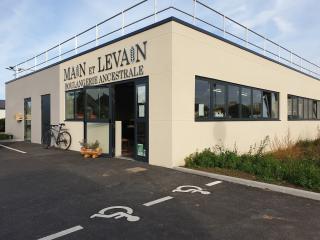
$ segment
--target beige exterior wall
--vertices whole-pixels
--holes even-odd
[[[55,66],[48,69],[36,73],[19,80],[11,82],[6,85],[6,132],[13,134],[15,139],[24,140],[24,121],[17,122],[15,119],[15,113],[24,113],[24,98],[31,98],[31,113],[32,117],[31,124],[31,141],[35,143],[41,143],[41,95],[50,94],[51,96],[51,123],[55,124],[59,123],[60,114],[59,109],[60,102],[59,93],[59,66]]]
[[[19,123],[14,119],[15,113],[23,113],[23,98],[32,97],[32,142],[40,143],[41,123],[41,114],[40,107],[42,94],[51,94],[51,123],[65,122],[72,136],[71,150],[79,150],[80,146],[79,142],[83,139],[83,123],[79,121],[65,121],[65,92],[64,69],[85,62],[89,66],[97,66],[97,58],[114,51],[132,46],[147,41],[147,59],[143,62],[144,68],[144,76],[149,76],[149,164],[170,167],[184,164],[184,158],[195,151],[221,144],[229,148],[233,148],[235,144],[240,151],[247,151],[251,145],[258,143],[268,135],[271,139],[276,136],[280,138],[284,137],[290,131],[291,138],[311,138],[317,136],[318,121],[287,121],[287,94],[291,94],[315,99],[319,99],[320,85],[318,81],[219,40],[175,22],[169,22],[98,49],[50,68],[10,83],[6,84],[7,116],[6,122],[7,132],[13,133],[15,138],[23,139],[23,122]],[[194,118],[195,86],[195,79],[196,75],[245,85],[280,92],[280,121],[246,121],[196,122]]]
[[[172,92],[171,88],[172,78],[171,74],[172,70],[171,58],[172,48],[171,29],[172,23],[168,23],[157,27],[123,40],[114,43],[66,62],[60,64],[60,110],[61,122],[65,121],[65,94],[64,69],[76,65],[85,61],[87,66],[94,66],[97,70],[97,58],[114,51],[125,48],[127,49],[136,44],[147,41],[147,59],[143,62],[144,68],[144,76],[149,76],[149,163],[155,165],[172,167],[171,156],[171,138],[172,134],[171,123],[172,118],[171,101],[171,96]],[[80,150],[79,141],[83,140],[83,132],[81,132],[83,128],[82,123],[78,122],[69,122],[65,122],[70,131],[73,142],[71,148],[73,150]],[[113,70],[119,70],[124,69],[127,67],[121,67]],[[99,74],[94,74],[91,76],[99,76]],[[140,64],[135,64],[131,66],[137,66]]]
[[[287,135],[288,131],[293,139],[302,138],[314,138],[318,133],[319,121],[287,121],[287,94],[291,94],[320,100],[320,85],[318,81],[246,51],[177,23],[173,23],[173,104],[173,118],[172,125],[173,137],[172,141],[173,157],[173,162],[175,166],[184,164],[184,158],[195,151],[220,144],[233,149],[236,144],[239,151],[248,151],[251,145],[258,144],[268,135],[272,140],[275,136],[282,138]],[[194,115],[195,89],[195,75],[211,78],[274,91],[280,92],[280,121],[232,121],[210,122],[195,122]]]

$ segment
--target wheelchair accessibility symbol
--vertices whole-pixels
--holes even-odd
[[[113,218],[115,219],[126,218],[127,221],[132,222],[139,221],[140,219],[140,217],[132,215],[133,214],[133,210],[131,208],[123,206],[113,206],[111,207],[110,207],[100,210],[98,214],[95,214],[90,217],[91,218],[98,218],[96,217],[103,218]],[[110,214],[106,214],[106,212],[110,212]]]
[[[185,186],[180,186],[178,187],[174,190],[171,192],[179,192],[188,193],[186,192],[193,193],[200,193],[206,195],[210,194],[210,192],[208,191],[206,191],[199,187],[190,185],[183,185]]]

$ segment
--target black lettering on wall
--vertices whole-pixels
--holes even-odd
[[[137,54],[137,58],[136,62],[140,62],[140,55],[142,56],[143,60],[146,60],[146,56],[147,52],[146,53],[147,45],[147,41],[144,41],[143,44],[143,51],[139,44],[136,44]]]

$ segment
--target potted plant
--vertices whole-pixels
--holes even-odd
[[[89,158],[90,157],[95,158],[99,157],[102,153],[102,148],[98,146],[100,146],[100,145],[99,141],[95,140],[97,141],[91,143],[87,143],[83,140],[80,142],[79,142],[81,146],[80,151],[81,154],[84,155],[85,158]]]
[[[85,155],[87,151],[88,147],[88,144],[83,140],[79,142],[81,147],[80,149],[80,153],[83,155]]]
[[[98,140],[95,141],[95,142],[89,145],[89,146],[91,150],[91,154],[92,158],[96,158],[102,154],[102,147],[101,149],[100,144]]]

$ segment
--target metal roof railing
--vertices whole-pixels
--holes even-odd
[[[198,0],[183,1],[182,5],[177,2],[172,0],[167,4],[161,6],[157,0],[143,0],[124,10],[60,43],[10,68],[14,73],[14,78],[18,78],[43,68],[84,51],[100,45],[106,42],[161,20],[168,17],[174,17],[183,20],[211,33],[215,34],[223,38],[240,45],[250,50],[263,55],[289,67],[293,68],[320,80],[320,66],[309,61],[288,49],[239,23]]]

